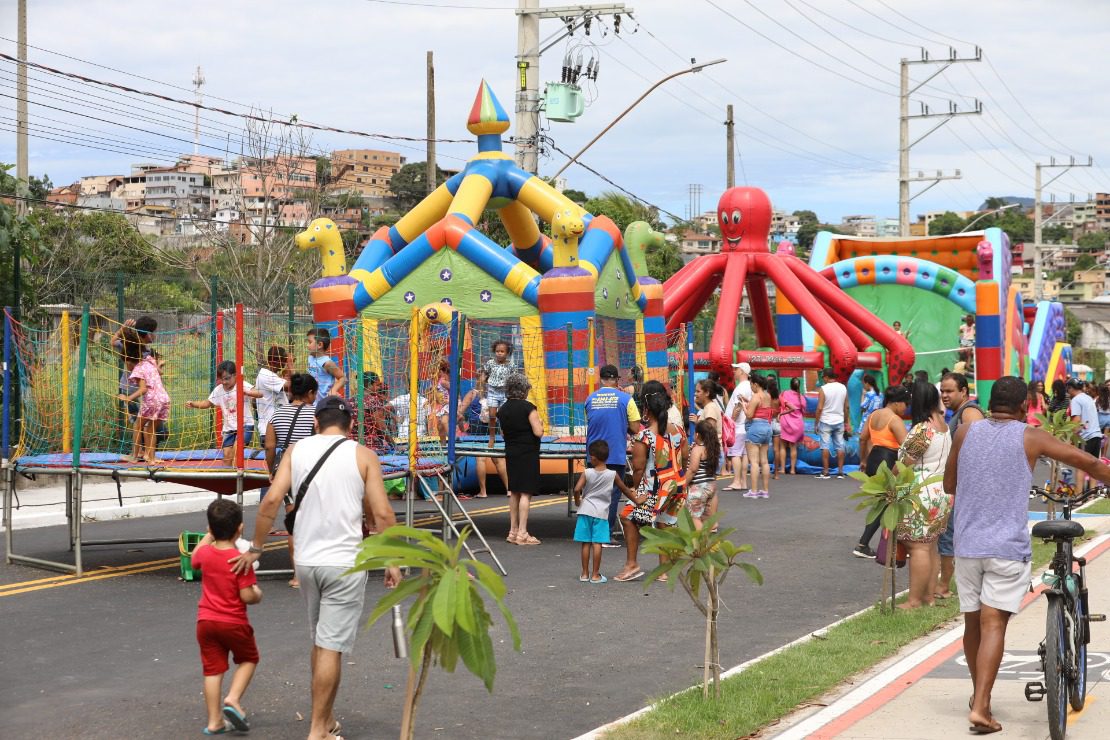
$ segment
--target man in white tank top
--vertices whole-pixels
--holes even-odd
[[[311,663],[313,677],[310,737],[326,737],[337,734],[338,725],[332,710],[341,675],[342,655],[353,650],[363,608],[366,574],[343,575],[354,565],[362,536],[363,517],[372,528],[380,531],[395,524],[395,516],[386,493],[377,454],[349,439],[354,411],[347,399],[332,395],[320,401],[315,412],[317,433],[292,445],[281,461],[270,488],[259,508],[252,547],[235,561],[235,571],[244,572],[258,560],[284,496],[290,491],[298,492],[302,482],[325,453],[339,442],[311,481],[297,511],[294,530],[294,567],[308,606],[309,621],[314,640]],[[395,586],[401,578],[398,568],[387,569],[384,581],[387,588]]]
[[[822,374],[825,382],[818,388],[818,402],[815,414],[816,428],[821,442],[823,473],[815,477],[822,479],[829,479],[830,451],[836,451],[838,468],[837,477],[842,479],[845,455],[844,436],[851,433],[847,388],[836,380],[835,372],[830,368],[825,368]]]

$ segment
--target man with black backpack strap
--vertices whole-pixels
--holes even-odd
[[[337,734],[338,724],[332,710],[341,675],[342,654],[353,651],[363,608],[366,573],[345,574],[353,566],[362,537],[363,516],[373,529],[380,531],[396,523],[385,489],[377,454],[349,439],[353,417],[353,407],[346,399],[332,395],[320,401],[315,411],[317,434],[295,443],[282,458],[269,491],[259,507],[252,548],[234,561],[236,572],[245,572],[258,558],[286,492],[296,491],[294,507],[286,519],[295,541],[294,569],[307,602],[310,628],[315,640],[312,653],[312,710],[309,737],[324,737]],[[401,580],[398,568],[387,569],[384,580],[386,587],[393,587]]]

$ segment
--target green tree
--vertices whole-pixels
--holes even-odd
[[[649,244],[644,252],[649,275],[663,283],[684,266],[680,250],[677,244],[664,239],[660,244]]]
[[[493,645],[489,632],[493,624],[484,600],[487,596],[496,604],[509,631],[514,649],[520,652],[520,638],[515,620],[503,601],[507,591],[504,581],[487,564],[471,559],[459,557],[471,530],[465,528],[452,547],[429,531],[396,525],[363,541],[352,572],[394,567],[414,569],[412,574],[380,599],[367,622],[371,625],[409,597],[413,597],[406,624],[410,662],[401,732],[402,740],[414,738],[415,713],[433,662],[452,674],[460,658],[467,669],[482,680],[488,691],[492,692],[496,668]]]
[[[1052,224],[1042,228],[1042,242],[1055,244],[1060,243],[1064,243],[1071,240],[1072,234],[1071,230],[1063,226]]]
[[[817,234],[821,231],[828,231],[834,234],[843,234],[844,232],[835,225],[823,224],[814,221],[812,222],[804,222],[800,227],[797,234],[797,255],[800,259],[807,260]]]
[[[815,224],[819,223],[819,219],[814,211],[810,210],[795,210],[792,215],[798,219],[800,224]]]
[[[41,283],[34,269],[42,243],[42,238],[32,221],[25,216],[19,216],[13,206],[0,199],[0,305],[14,307],[16,303],[16,293],[19,292],[19,309],[24,316],[33,313],[38,304],[36,290]],[[28,195],[27,187],[9,174],[12,165],[0,164],[0,193],[11,195]],[[20,279],[18,289],[15,283],[15,259],[17,252],[20,257]]]
[[[1081,236],[1075,241],[1080,250],[1086,253],[1102,252],[1105,248],[1108,236],[1107,232],[1098,231],[1086,233]]]
[[[958,233],[966,226],[967,222],[952,211],[947,211],[932,220],[929,225],[929,235],[945,235]]]
[[[662,230],[664,226],[656,208],[635,200],[617,191],[606,191],[588,200],[583,207],[590,213],[594,215],[605,215],[614,221],[622,234],[629,224],[635,221],[646,221],[653,229]]]
[[[325,156],[317,156],[315,159],[315,170],[317,183],[322,184],[327,184],[331,182],[331,159]]]
[[[426,162],[414,162],[403,165],[390,179],[390,190],[393,195],[393,201],[396,208],[403,213],[408,211],[426,197],[427,191]],[[437,166],[436,168],[437,186],[446,181],[447,177],[445,172]]]
[[[585,204],[590,198],[582,191],[568,188],[564,190],[562,194],[569,199],[579,205]]]
[[[667,582],[671,591],[680,583],[706,621],[703,663],[703,698],[708,698],[711,677],[714,687],[714,698],[720,698],[720,655],[717,626],[720,605],[719,590],[731,570],[738,568],[757,584],[762,585],[764,577],[754,565],[738,561],[741,556],[752,551],[751,545],[736,545],[727,538],[735,529],[729,528],[714,532],[714,527],[721,515],[714,515],[699,527],[684,507],[679,513],[677,526],[661,528],[646,527],[642,530],[644,541],[641,549],[644,554],[659,554],[661,562],[646,578],[648,586],[662,575],[667,575]],[[701,594],[703,584],[707,592],[704,603]]]

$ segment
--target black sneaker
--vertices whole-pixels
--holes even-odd
[[[851,552],[855,557],[873,559],[876,557],[876,553],[867,545],[859,545]]]

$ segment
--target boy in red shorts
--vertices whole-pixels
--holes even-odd
[[[247,618],[246,604],[258,604],[263,597],[252,569],[242,576],[234,574],[228,561],[239,556],[235,540],[243,534],[242,508],[230,499],[216,499],[207,508],[208,532],[191,554],[192,567],[201,571],[202,594],[198,605],[196,634],[200,649],[204,678],[204,692],[208,719],[203,735],[215,735],[250,729],[240,702],[260,661],[252,627]],[[237,665],[229,689],[221,704],[220,698],[223,677],[229,666],[228,657],[229,652]]]

